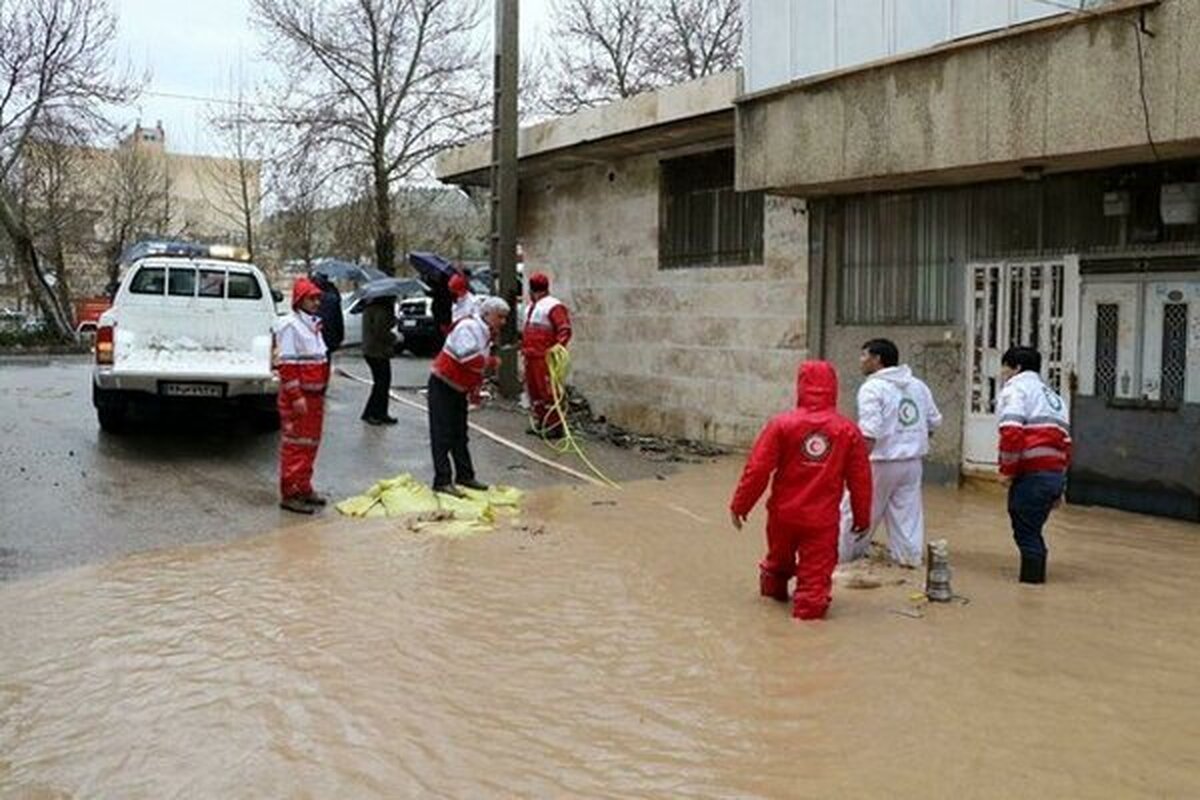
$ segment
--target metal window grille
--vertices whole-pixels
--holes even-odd
[[[758,264],[763,260],[764,193],[760,192],[737,193],[734,189],[734,157],[732,149],[662,161],[659,249],[661,268],[713,267]]]
[[[1182,402],[1185,392],[1187,343],[1188,311],[1188,303],[1172,303],[1164,306],[1161,374],[1161,396],[1164,401]]]
[[[1095,396],[1110,398],[1115,397],[1116,387],[1118,334],[1119,326],[1119,304],[1098,304],[1096,314],[1095,359]]]

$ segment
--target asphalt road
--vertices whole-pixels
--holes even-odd
[[[102,433],[97,426],[90,395],[90,363],[86,358],[64,357],[45,360],[8,359],[0,363],[0,580],[112,559],[138,551],[238,538],[309,520],[280,510],[277,504],[277,434],[263,434],[223,411],[158,413],[143,417],[134,431],[117,436]],[[399,425],[373,428],[358,421],[369,388],[336,376],[328,396],[325,434],[316,469],[316,487],[336,499],[360,493],[378,479],[404,472],[431,478],[426,416],[421,412],[392,403]],[[475,434],[471,448],[481,480],[528,488],[572,480]],[[663,466],[608,446],[594,445],[588,454],[616,479],[638,479],[664,472]],[[473,420],[527,446],[539,447],[537,440],[523,435],[524,421],[517,415],[493,408],[473,415]],[[417,387],[428,378],[428,360],[397,356],[393,365],[393,386]],[[369,374],[362,360],[352,352],[340,355],[337,363],[364,375]]]

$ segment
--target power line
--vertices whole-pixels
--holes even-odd
[[[1143,34],[1154,36],[1145,26],[1146,8],[1139,11],[1138,20],[1128,22],[1134,27],[1138,70],[1139,93],[1146,139],[1156,162],[1161,160],[1156,141],[1153,136],[1151,116],[1146,87],[1146,69],[1144,48],[1142,38]],[[1101,10],[1084,7],[1086,0],[1080,0],[1079,7],[1070,6],[1056,0],[1034,0],[1039,4],[1061,9],[1079,15],[1097,17],[1101,16]]]
[[[197,102],[211,103],[231,105],[245,105],[248,101],[224,98],[177,93],[146,90],[141,93],[148,96]]]

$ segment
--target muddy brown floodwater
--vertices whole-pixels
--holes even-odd
[[[533,497],[524,526],[463,540],[408,533],[389,523],[331,519],[246,541],[156,553],[0,586],[0,794],[18,797],[225,798],[304,797],[712,797],[1179,798],[1200,796],[1200,527],[1100,510],[1067,509],[1052,524],[1051,584],[1020,588],[999,495],[977,490],[927,492],[931,533],[950,538],[955,590],[971,599],[967,605],[913,606],[918,575],[877,566],[878,589],[837,589],[829,621],[795,624],[785,608],[756,597],[761,515],[740,535],[729,529],[725,505],[738,465],[727,461],[614,491],[564,487]]]

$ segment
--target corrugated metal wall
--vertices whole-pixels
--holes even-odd
[[[1200,246],[1200,225],[1164,226],[1159,217],[1159,192],[1162,182],[1196,179],[1196,161],[1122,170],[1050,176],[1038,181],[1014,181],[902,193],[887,193],[812,200],[811,257],[814,264],[822,264],[837,284],[837,324],[945,324],[961,321],[964,265],[972,261],[1075,253],[1083,255],[1122,252],[1163,254]],[[1128,191],[1132,212],[1124,218],[1104,215],[1104,192],[1110,190]]]
[[[1063,13],[1070,8],[1098,4],[1091,0],[888,0],[745,0],[743,10],[746,91],[759,91],[807,77],[929,47],[947,41]]]

